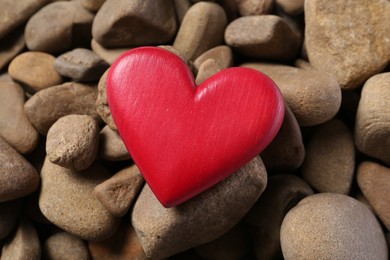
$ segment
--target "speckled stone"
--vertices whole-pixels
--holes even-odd
[[[388,254],[386,242],[383,232],[377,220],[371,211],[365,206],[358,201],[345,195],[329,193],[321,193],[309,196],[302,200],[293,208],[289,211],[283,221],[280,234],[281,238],[281,244],[283,255],[286,260],[294,259],[388,259]]]
[[[122,139],[117,131],[113,130],[107,125],[101,130],[100,134],[99,153],[100,157],[106,160],[113,161],[117,161],[128,160],[130,159],[130,155]]]
[[[216,239],[232,228],[248,211],[261,194],[266,186],[266,171],[260,158],[258,156],[233,175],[192,199],[176,207],[168,208],[163,207],[152,192],[148,185],[145,186],[138,198],[132,212],[132,222],[145,252],[148,257],[160,259]]]
[[[274,4],[274,0],[235,0],[237,3],[239,12],[241,16],[246,16],[261,15],[268,14],[272,9]]]
[[[106,83],[108,72],[110,70],[106,70],[106,71],[102,76],[99,81],[98,86],[98,93],[97,98],[95,102],[96,106],[96,111],[100,116],[103,121],[113,130],[117,131],[117,128],[111,114],[110,109],[108,103],[106,89]]]
[[[89,251],[87,246],[85,242],[79,238],[69,233],[65,232],[59,232],[46,239],[44,243],[43,250],[43,255],[44,259],[63,260],[67,259],[88,260],[90,259]]]

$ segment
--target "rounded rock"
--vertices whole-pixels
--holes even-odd
[[[110,109],[108,103],[106,89],[106,84],[108,72],[110,70],[106,70],[106,71],[102,76],[99,81],[98,86],[98,93],[96,101],[96,111],[100,116],[103,121],[113,130],[117,131],[117,128],[111,114]]]
[[[281,238],[281,244],[283,255],[286,260],[293,259],[373,259],[384,260],[388,258],[387,246],[383,232],[377,220],[371,211],[364,205],[358,201],[345,195],[328,193],[321,193],[309,196],[299,202],[297,206],[291,209],[287,214],[283,221],[280,234]]]
[[[214,60],[218,65],[220,68],[225,69],[232,66],[233,64],[233,54],[231,48],[225,45],[221,45],[216,47],[215,47],[205,52],[197,58],[194,62],[194,66],[198,69],[200,68],[201,64],[210,59]]]
[[[200,85],[209,78],[217,73],[223,69],[223,68],[220,67],[216,61],[212,59],[208,59],[200,65],[197,76],[195,81],[196,83],[196,85]]]
[[[117,58],[125,52],[131,49],[132,48],[106,48],[99,44],[96,40],[92,39],[91,44],[91,49],[98,55],[109,64],[113,64]]]
[[[82,6],[88,10],[95,12],[99,10],[106,0],[81,0],[81,4],[84,5]]]
[[[278,5],[282,8],[285,13],[292,15],[297,15],[301,14],[304,10],[304,4],[305,0],[275,0],[277,5]]]
[[[50,236],[44,243],[43,252],[44,259],[52,259],[54,260],[67,259],[90,260],[89,252],[88,248],[85,242],[79,238],[73,235],[66,232],[60,232]]]
[[[272,10],[274,2],[274,0],[236,0],[238,7],[239,12],[241,16],[242,16],[263,15],[268,13]]]
[[[113,130],[107,125],[101,130],[100,135],[99,154],[101,158],[111,161],[117,161],[128,160],[130,159],[130,155],[122,139],[117,131]]]
[[[60,74],[56,71],[54,67],[55,57],[47,53],[31,51],[32,52],[25,52],[19,55],[13,59],[9,66],[8,71],[9,75],[15,80],[22,83],[27,86],[29,91],[33,93],[49,87],[61,84],[63,80]]]

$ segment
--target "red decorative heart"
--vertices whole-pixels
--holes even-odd
[[[167,207],[175,206],[189,199],[207,189],[233,173],[260,153],[273,140],[281,125],[285,110],[283,98],[274,82],[262,73],[248,68],[231,68],[221,71],[197,87],[190,69],[179,57],[163,49],[155,47],[143,47],[128,51],[113,64],[108,75],[107,84],[108,101],[112,115],[121,136],[134,161],[160,202]]]

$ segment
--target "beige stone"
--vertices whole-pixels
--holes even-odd
[[[283,221],[281,229],[281,245],[284,259],[380,259],[388,259],[388,253],[385,238],[382,230],[378,222],[373,214],[369,209],[358,201],[345,195],[329,193],[321,193],[309,196],[302,200],[293,208],[289,211]]]
[[[122,139],[117,131],[113,130],[107,125],[101,130],[100,135],[99,154],[103,159],[111,161],[117,161],[128,160],[130,159],[130,155]]]
[[[92,39],[91,44],[91,46],[92,50],[104,60],[108,63],[110,64],[114,63],[117,58],[125,52],[131,49],[129,48],[106,48],[98,43],[96,40]]]
[[[335,78],[326,73],[313,70],[305,70],[283,65],[263,63],[245,63],[240,66],[252,68],[260,71],[269,76],[279,87],[287,104],[295,116],[300,126],[309,126],[321,124],[329,120],[335,116],[339,109],[341,104],[341,90]]]
[[[30,122],[24,111],[24,103],[25,97],[23,89],[17,84],[11,81],[0,81],[0,136],[6,140],[14,149],[21,153],[28,153],[34,150],[38,143],[39,139],[39,135],[38,133]]]
[[[82,3],[83,7],[91,11],[93,11],[95,12],[99,10],[106,0],[81,0],[81,5]]]
[[[79,238],[73,235],[66,232],[59,232],[46,239],[44,243],[43,250],[43,255],[44,259],[63,260],[69,259],[86,260],[90,260],[89,252],[88,248],[85,242]]]
[[[117,131],[117,128],[111,114],[110,109],[108,103],[106,89],[106,83],[108,72],[110,70],[106,70],[106,71],[102,76],[99,81],[98,86],[98,93],[97,98],[95,102],[96,108],[97,113],[98,113],[103,121],[113,130]]]
[[[269,14],[272,9],[274,4],[274,0],[235,0],[237,3],[239,12],[241,16],[245,16],[260,15]]]
[[[232,66],[233,64],[233,54],[231,48],[225,45],[221,45],[216,47],[215,47],[205,52],[197,58],[194,62],[194,66],[198,69],[200,68],[201,64],[210,59],[214,60],[218,65],[220,68],[225,69]]]
[[[359,150],[368,155],[381,160],[390,166],[390,141],[389,143],[390,134],[390,72],[374,75],[365,84],[362,90],[357,112],[356,114],[355,133],[355,144]]]
[[[168,208],[163,207],[152,192],[148,185],[145,186],[137,200],[132,212],[132,223],[135,229],[146,254],[148,257],[160,259],[216,239],[228,231],[246,214],[263,191],[266,185],[266,171],[260,158],[256,157],[236,173],[213,187],[190,200],[176,207]]]
[[[292,15],[298,15],[302,13],[304,9],[304,4],[305,0],[275,0],[276,4],[282,8],[285,13]]]
[[[195,81],[197,85],[199,85],[203,83],[206,80],[217,73],[222,70],[222,69],[215,60],[211,59],[208,59],[200,65],[197,76]]]
[[[390,60],[390,25],[390,3],[386,0],[337,0],[333,1],[323,0],[311,0],[305,2],[305,39],[308,56],[311,64],[316,70],[327,72],[335,76],[342,89],[353,89],[358,87],[366,80],[373,75],[383,70]]]

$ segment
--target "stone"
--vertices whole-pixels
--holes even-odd
[[[284,65],[261,63],[245,63],[240,66],[252,68],[260,71],[269,76],[277,85],[280,89],[287,104],[295,116],[300,126],[311,126],[320,124],[329,120],[335,116],[340,108],[342,96],[340,88],[334,77],[326,73],[313,70],[308,70],[300,69]]]
[[[90,41],[91,37],[90,33],[94,15],[85,9],[83,7],[79,1],[60,1],[56,2],[53,2],[41,9],[31,17],[26,26],[25,33],[25,38],[27,46],[30,50],[47,52],[50,53],[59,53],[70,49],[73,45],[77,45],[81,43],[86,43]]]
[[[98,93],[95,106],[96,106],[96,111],[104,122],[113,130],[117,131],[117,128],[111,114],[110,109],[108,103],[106,89],[106,83],[108,72],[110,70],[106,70],[106,71],[102,76],[99,81],[98,86]]]
[[[205,244],[199,246],[195,248],[196,253],[203,259],[215,260],[216,259],[230,260],[243,259],[247,256],[250,249],[249,245],[250,241],[248,235],[245,231],[243,225],[238,224],[226,233],[219,238],[215,240]]]
[[[373,214],[368,208],[358,201],[345,195],[329,193],[321,193],[306,197],[302,200],[293,208],[289,211],[283,221],[280,234],[281,238],[281,246],[284,259],[378,259],[388,259],[388,253],[385,238],[382,230],[378,222]]]
[[[200,65],[197,76],[195,81],[197,86],[201,84],[206,80],[217,73],[222,70],[222,69],[215,60],[211,59],[208,59]]]
[[[68,77],[76,81],[94,81],[99,80],[102,75],[108,68],[109,64],[107,63],[96,54],[90,50],[81,48],[77,48],[73,50],[65,53],[56,58],[55,61],[54,66],[58,73],[59,73],[63,76]]]
[[[144,183],[144,180],[139,170],[136,165],[134,165],[123,169],[118,172],[110,178],[102,183],[96,186],[94,190],[94,194],[99,201],[105,206],[107,210],[111,212],[114,216],[121,217],[125,215],[141,189]]]
[[[96,120],[92,117],[88,115],[67,115],[57,120],[50,128],[47,135],[46,148],[47,157],[51,162],[67,168],[73,169],[76,171],[81,171],[90,167],[95,160],[97,155],[99,144],[99,126]]]
[[[320,192],[328,192],[345,194],[347,195],[350,191],[353,179],[355,164],[355,152],[353,139],[352,135],[347,127],[343,122],[336,119],[333,119],[318,127],[309,141],[306,147],[306,157],[301,169],[302,177],[305,180],[316,190]]]
[[[4,260],[27,259],[35,260],[39,260],[41,255],[41,248],[39,238],[35,228],[30,221],[24,218],[20,222],[16,230],[13,235],[8,238],[3,247],[1,253],[1,259]]]
[[[172,1],[156,0],[139,0],[135,1],[127,0],[107,0],[99,10],[93,23],[92,32],[93,37],[97,42],[106,47],[118,47],[136,45],[156,45],[168,42],[173,38],[177,28],[174,7]]]
[[[33,0],[17,1],[17,2],[10,0],[0,0],[0,38],[2,38],[22,24],[26,21],[38,10],[43,6],[49,2],[49,0]]]
[[[23,83],[27,88],[28,92],[34,93],[46,88],[51,87],[55,85],[61,84],[63,80],[60,74],[56,71],[54,67],[55,57],[49,54],[41,52],[24,52],[13,59],[10,64],[8,70],[9,75],[16,81]]]
[[[117,131],[113,130],[107,125],[101,130],[100,135],[99,153],[100,157],[106,160],[113,161],[117,161],[128,160],[130,159],[130,155],[122,139]]]
[[[276,4],[281,7],[284,12],[290,15],[297,15],[301,14],[304,10],[304,4],[305,0],[275,0]]]
[[[39,200],[39,207],[44,216],[54,224],[64,230],[82,239],[89,240],[103,240],[111,236],[115,231],[119,225],[120,219],[112,215],[97,199],[93,194],[95,186],[109,178],[111,174],[103,167],[99,164],[95,164],[83,172],[78,172],[53,164],[47,157],[41,171],[41,176],[42,182]]]
[[[31,164],[22,156],[10,146],[9,146],[5,140],[0,137],[0,203],[3,202],[16,199],[27,195],[32,193],[38,188],[39,184],[39,176],[37,172]]]
[[[98,242],[88,242],[89,249],[93,260],[117,260],[122,259],[143,260],[147,259],[134,229],[131,225],[129,218],[125,218],[122,222],[121,225],[113,236],[106,240]],[[120,241],[120,243],[117,242]]]
[[[359,165],[357,173],[357,181],[360,189],[370,205],[379,218],[384,224],[389,231],[390,229],[390,168],[381,165],[377,163],[368,161],[364,161]]]
[[[239,12],[241,16],[245,16],[262,15],[267,14],[271,12],[274,4],[274,0],[236,0],[236,1],[238,5]]]
[[[111,48],[111,49],[103,47],[103,46],[99,44],[96,40],[92,39],[91,43],[91,47],[94,53],[95,52],[101,58],[106,61],[110,65],[114,63],[117,58],[125,52],[131,49],[129,48]]]
[[[248,57],[266,59],[286,61],[294,59],[297,55],[301,40],[299,36],[279,17],[274,15],[258,15],[254,16],[247,16],[236,19],[228,25],[225,31],[225,41],[229,46]]]
[[[301,200],[307,196],[313,194],[313,191],[309,185],[302,179],[292,174],[279,174],[281,175],[270,176],[268,182],[266,189],[247,215],[245,219],[250,225],[249,231],[251,235],[254,251],[257,259],[282,259],[282,255],[280,243],[280,229],[284,218],[287,212]]]
[[[339,0],[335,1],[319,0],[305,1],[305,39],[308,57],[312,66],[318,70],[330,73],[336,78],[342,89],[354,89],[360,86],[365,81],[372,76],[383,70],[390,61],[390,46],[389,42],[390,28],[390,3],[386,0],[362,0],[358,1],[352,0]]]
[[[24,103],[25,97],[23,89],[17,84],[11,81],[0,81],[0,137],[4,138],[14,149],[21,153],[29,153],[33,151],[37,145],[39,140],[39,135],[38,133],[30,122],[24,111]]]
[[[263,160],[265,166],[268,171],[292,171],[298,169],[302,164],[304,160],[305,156],[305,148],[303,143],[301,131],[297,121],[294,115],[286,104],[286,109],[284,119],[281,127],[275,138],[271,142],[260,155]]]
[[[6,238],[11,232],[14,228],[19,218],[21,211],[22,201],[20,200],[11,200],[13,201],[9,201],[1,203],[0,204],[0,240],[2,240]]]
[[[81,3],[84,8],[90,11],[91,11],[95,12],[99,10],[106,0],[81,0]]]
[[[82,84],[73,82],[67,82],[67,83],[49,88],[36,93],[25,103],[25,111],[30,121],[38,131],[41,134],[46,135],[49,129],[60,117],[71,114],[83,114],[92,116],[98,121],[100,118],[96,111],[95,105],[95,101],[97,97],[97,88],[92,86]]]
[[[197,58],[194,62],[194,65],[198,70],[202,64],[203,63],[207,60],[211,59],[215,61],[218,65],[220,68],[225,69],[229,67],[233,66],[233,54],[231,48],[225,45],[222,45],[215,47],[205,52]]]
[[[132,223],[136,231],[147,257],[159,259],[184,251],[188,249],[211,241],[221,236],[233,227],[249,210],[261,194],[266,186],[266,171],[260,158],[256,157],[237,172],[208,190],[188,201],[176,207],[168,208],[163,207],[152,192],[149,186],[145,185],[134,206],[132,213]]]
[[[361,92],[361,95],[356,115],[355,132],[355,143],[358,149],[363,153],[378,159],[390,166],[390,144],[388,141],[390,137],[390,72],[374,75],[365,83]]]
[[[25,43],[22,30],[21,29],[17,30],[16,30],[8,35],[2,39],[1,38],[0,55],[0,70],[1,70],[16,56],[24,49],[25,45]]]
[[[199,2],[190,7],[184,17],[173,44],[173,47],[181,52],[187,60],[194,60],[206,51],[223,43],[223,35],[227,22],[226,15],[222,7],[217,4],[208,2]]]
[[[66,232],[59,232],[52,235],[44,241],[43,250],[43,255],[44,259],[71,259],[88,260],[90,259],[89,252],[88,248],[85,242],[79,238],[73,235]]]
[[[181,24],[185,15],[191,6],[191,4],[190,0],[173,0],[174,6],[175,6],[176,14],[177,19],[180,24]]]

